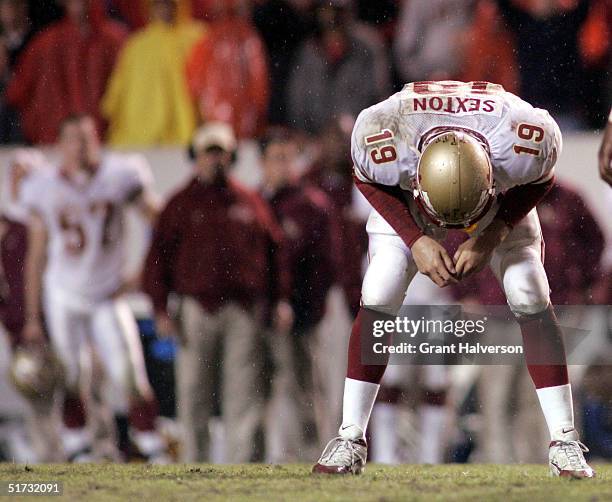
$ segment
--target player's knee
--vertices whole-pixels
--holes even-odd
[[[513,312],[517,316],[521,316],[538,314],[546,309],[550,303],[549,286],[545,271],[541,261],[539,255],[531,252],[514,258],[515,263],[508,265],[503,280],[504,289],[506,296],[507,302]]]
[[[364,288],[362,291],[362,304],[370,310],[388,313],[389,309],[396,309],[401,306],[402,300],[389,294],[381,288]]]
[[[548,291],[512,291],[507,294],[507,298],[508,304],[515,316],[519,317],[535,315],[547,309],[550,302]]]
[[[365,275],[362,287],[362,304],[372,310],[389,313],[390,310],[396,310],[400,308],[404,299],[407,287],[407,268],[408,262],[407,257],[401,249],[390,246],[391,247],[379,250],[372,260]]]

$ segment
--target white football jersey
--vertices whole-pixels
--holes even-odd
[[[361,181],[390,185],[397,185],[408,192],[412,190],[423,140],[429,135],[446,128],[462,128],[472,132],[486,145],[490,154],[496,190],[498,194],[518,185],[544,181],[552,176],[553,168],[562,146],[561,134],[556,123],[546,111],[534,107],[495,84],[480,82],[441,81],[437,82],[419,82],[407,84],[404,89],[385,100],[361,112],[354,126],[351,145],[355,174]]]
[[[140,155],[107,154],[103,159],[93,177],[76,181],[65,176],[59,167],[44,170],[28,179],[21,192],[21,198],[30,211],[35,211],[44,219],[48,234],[47,265],[45,273],[45,286],[65,293],[72,297],[88,302],[100,301],[112,294],[121,285],[124,262],[124,210],[135,195],[152,184],[152,173],[146,160]]]

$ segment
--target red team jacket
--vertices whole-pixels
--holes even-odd
[[[100,13],[90,16],[91,30],[90,34],[83,34],[71,20],[65,18],[43,30],[33,38],[21,56],[6,92],[8,102],[20,112],[24,136],[31,143],[51,143],[56,140],[60,123],[71,114],[89,114],[96,118],[100,132],[104,128],[99,111],[99,102],[106,88],[107,81],[113,69],[116,57],[127,34],[119,24],[108,20]]]
[[[281,231],[275,221],[267,204],[256,194],[233,181],[225,181],[207,185],[194,178],[171,198],[160,215],[153,235],[151,247],[145,263],[143,282],[144,289],[151,297],[156,311],[165,311],[168,295],[172,292],[197,298],[207,311],[213,312],[228,302],[234,301],[250,308],[268,295],[268,277],[271,267],[269,260],[271,247],[277,246],[279,250],[275,255],[277,278],[281,297],[285,299],[290,296],[291,280],[288,274],[287,256],[284,250]]]
[[[334,240],[331,210],[332,204],[325,194],[318,189],[288,186],[270,195],[267,199],[284,233],[290,270],[289,274],[292,280],[290,299],[294,310],[296,330],[305,329],[318,323],[323,316],[327,294],[335,279]],[[279,294],[277,281],[272,281],[271,288],[272,304],[276,300]]]

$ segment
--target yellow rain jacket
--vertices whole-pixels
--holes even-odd
[[[107,141],[113,146],[122,147],[187,144],[196,125],[197,113],[189,94],[185,74],[185,60],[195,42],[199,40],[205,31],[203,25],[192,21],[183,21],[171,26],[158,22],[153,22],[130,37],[122,50],[102,102],[102,113],[109,122]]]

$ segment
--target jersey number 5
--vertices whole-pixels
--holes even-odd
[[[541,143],[543,140],[545,135],[544,130],[540,127],[535,125],[524,123],[519,123],[516,131],[518,138],[535,143]],[[514,144],[513,150],[517,154],[527,154],[537,156],[540,154],[540,149],[533,148],[518,144]]]
[[[59,214],[59,223],[65,237],[65,248],[68,253],[72,255],[78,255],[82,254],[87,243],[86,234],[82,225],[69,209],[62,209]],[[103,247],[109,246],[114,240],[113,230],[120,221],[115,217],[117,213],[114,205],[109,202],[92,203],[89,209],[90,213],[101,213],[103,218],[102,235],[101,243]]]
[[[374,148],[370,151],[370,157],[375,164],[381,164],[395,161],[397,158],[397,152],[394,145],[388,145]],[[365,137],[365,145],[370,146],[393,139],[394,135],[392,131],[388,129],[383,129],[381,132],[376,134]]]

